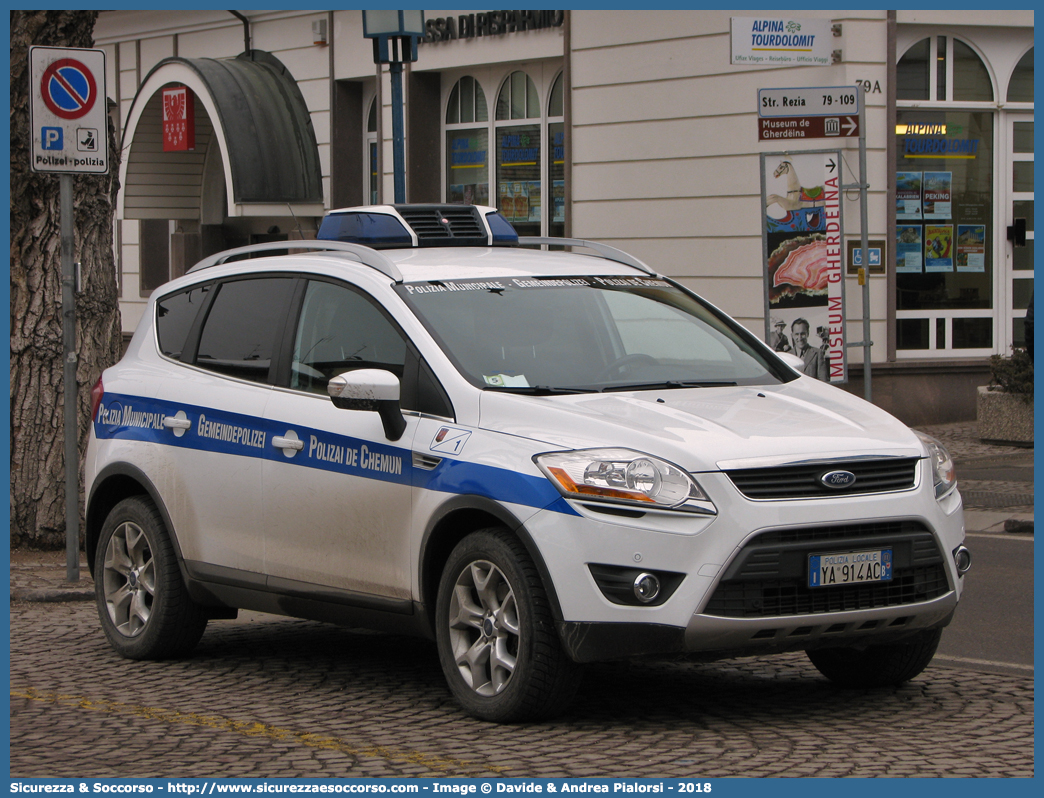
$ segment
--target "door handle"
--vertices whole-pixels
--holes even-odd
[[[186,430],[190,429],[192,425],[192,420],[185,418],[179,418],[172,416],[167,416],[163,418],[162,423],[165,428],[177,430]]]
[[[286,450],[287,449],[291,449],[297,451],[304,449],[304,441],[299,439],[294,439],[281,436],[274,436],[271,441],[275,447]]]

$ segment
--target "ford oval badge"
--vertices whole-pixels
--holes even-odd
[[[857,479],[856,475],[851,472],[843,470],[828,471],[819,477],[819,481],[825,486],[832,489],[841,489],[848,488],[854,485]]]

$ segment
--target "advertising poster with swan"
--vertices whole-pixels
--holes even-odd
[[[844,277],[842,267],[843,233],[840,153],[834,150],[791,153],[767,153],[762,155],[762,178],[764,211],[763,236],[765,259],[765,288],[767,297],[766,340],[776,351],[790,352],[802,359],[804,374],[837,384],[848,381],[845,345]]]

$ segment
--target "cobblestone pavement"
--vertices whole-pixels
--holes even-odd
[[[497,726],[469,719],[460,712],[445,687],[433,645],[409,639],[264,616],[212,623],[192,659],[167,662],[133,662],[119,659],[108,647],[89,602],[13,602],[11,608],[11,775],[17,777],[365,777],[388,776],[575,777],[964,776],[1029,777],[1033,775],[1033,676],[1007,676],[935,667],[900,688],[877,691],[841,691],[827,684],[801,654],[701,664],[685,662],[626,662],[591,666],[576,704],[562,719],[544,724]]]

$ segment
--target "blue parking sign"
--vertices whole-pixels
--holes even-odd
[[[881,257],[882,249],[875,247],[867,247],[869,266],[880,266],[882,262]],[[858,267],[862,266],[862,249],[857,245],[853,252],[853,256],[852,261],[854,266]]]
[[[43,150],[64,150],[63,139],[63,128],[59,127],[41,127],[41,145]]]

